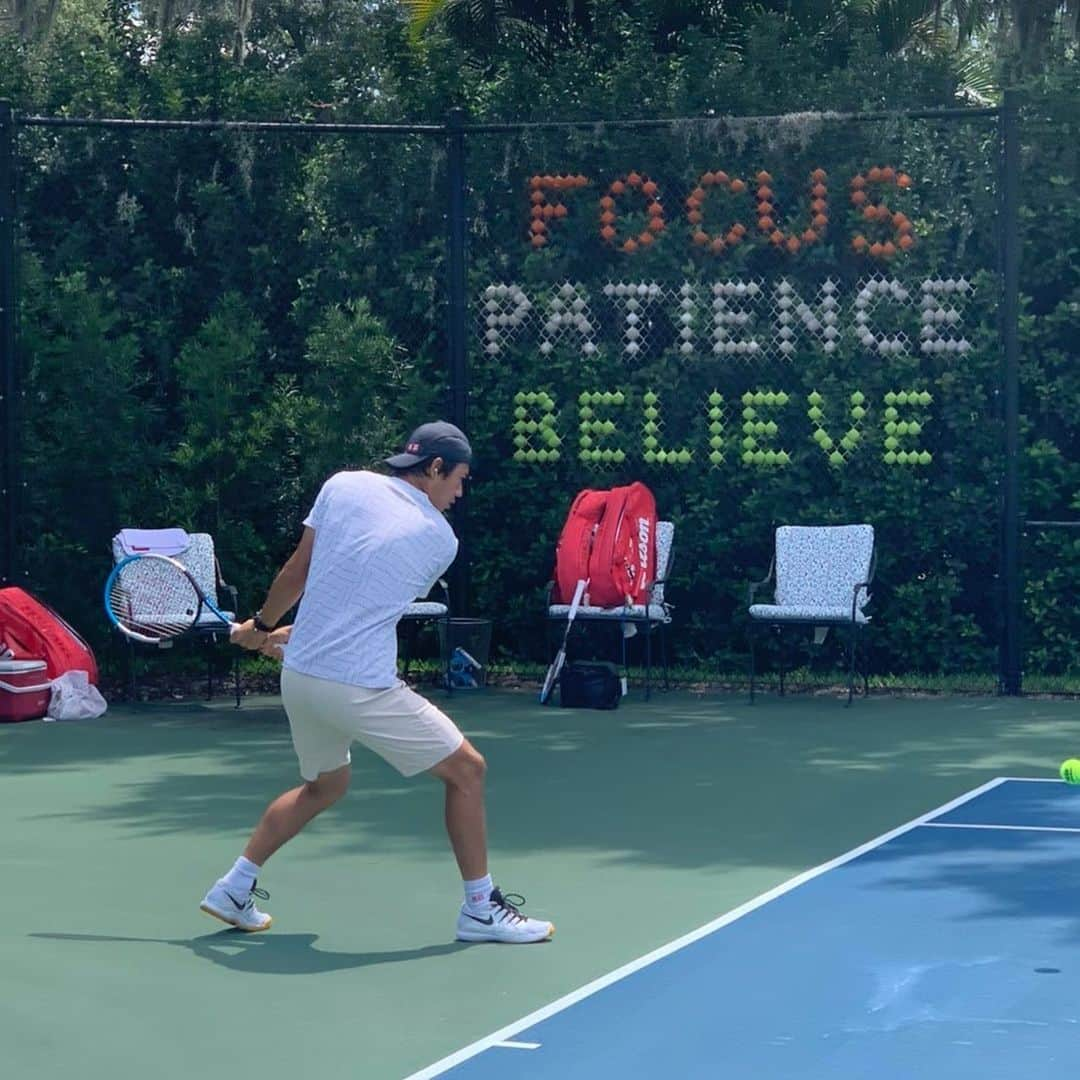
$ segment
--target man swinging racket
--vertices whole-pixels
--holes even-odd
[[[386,459],[391,476],[365,471],[340,471],[324,483],[306,520],[299,544],[278,573],[259,612],[233,632],[232,640],[244,648],[278,654],[286,641],[280,687],[303,782],[269,804],[239,859],[202,899],[201,910],[245,931],[269,929],[272,917],[256,908],[255,898],[268,898],[255,884],[270,856],[346,793],[350,781],[350,746],[355,740],[380,755],[406,777],[428,772],[445,784],[445,823],[464,884],[464,900],[457,917],[458,940],[527,943],[550,939],[555,929],[550,922],[527,917],[496,888],[488,871],[484,795],[485,760],[444,713],[398,680],[396,626],[409,603],[426,594],[454,560],[459,543],[443,513],[461,496],[473,454],[465,434],[447,422],[424,423],[410,435],[404,451]],[[274,627],[302,597],[297,617],[292,627]]]

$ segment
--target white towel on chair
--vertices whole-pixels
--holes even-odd
[[[190,546],[190,540],[186,530],[179,528],[151,529],[128,528],[120,530],[116,537],[125,556],[137,554],[153,553],[174,556],[181,554]]]

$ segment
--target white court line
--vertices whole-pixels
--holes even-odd
[[[952,829],[966,829],[1000,831],[1042,832],[1053,833],[1069,833],[1080,834],[1080,828],[1072,827],[1028,826],[996,824],[984,824],[946,823],[932,821],[924,823],[923,827],[929,828]]]
[[[494,1044],[494,1047],[529,1050],[535,1050],[540,1048],[542,1044],[540,1043],[505,1040]]]
[[[710,934],[807,882],[856,858],[924,824],[930,819],[950,811],[1004,783],[1007,778],[996,778],[919,817],[816,867],[802,873],[691,932],[597,979],[491,1034],[447,1056],[433,1064],[409,1076],[405,1080],[431,1080],[459,1064],[501,1043],[611,985]]]
[[[1065,781],[1057,778],[1047,777],[1029,778],[1031,777],[1014,777],[1010,776],[999,778],[1004,781],[1026,783],[1048,783],[1064,785]]]

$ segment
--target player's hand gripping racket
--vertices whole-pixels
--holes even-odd
[[[144,553],[125,558],[114,567],[105,583],[104,604],[107,616],[116,628],[131,639],[152,645],[180,636],[198,625],[203,611],[208,611],[232,631],[237,625],[219,610],[205,595],[187,569],[177,560],[160,554]]]
[[[556,656],[548,670],[543,683],[539,697],[540,704],[546,704],[550,697],[556,682],[565,662],[567,644],[572,624],[581,602],[587,584],[587,580],[581,579],[577,584],[567,616],[567,624],[562,643]]]

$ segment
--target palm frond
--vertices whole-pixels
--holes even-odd
[[[405,7],[409,14],[408,25],[410,40],[417,41],[429,25],[447,5],[447,0],[403,0]]]

